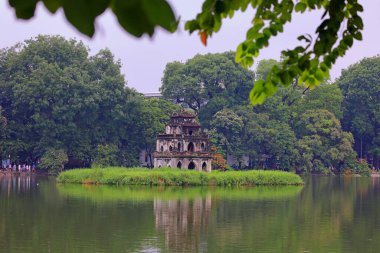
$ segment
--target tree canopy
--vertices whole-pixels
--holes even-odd
[[[224,19],[233,17],[236,11],[246,11],[249,7],[255,10],[251,28],[247,31],[246,38],[237,48],[235,60],[245,67],[250,67],[263,48],[269,46],[269,40],[284,31],[284,25],[292,21],[292,16],[296,13],[305,14],[310,11],[322,11],[321,23],[316,27],[314,37],[309,34],[302,34],[297,38],[301,44],[293,49],[287,49],[283,51],[281,64],[273,66],[267,74],[265,79],[257,80],[250,93],[250,99],[253,104],[262,104],[266,97],[272,96],[281,85],[290,86],[295,78],[300,85],[312,88],[318,85],[328,78],[330,69],[339,57],[343,57],[348,49],[352,47],[355,40],[362,40],[363,23],[359,13],[363,11],[363,7],[355,0],[315,0],[311,1],[303,0],[298,1],[290,0],[204,0],[202,8],[194,19],[186,22],[185,29],[192,33],[198,31],[202,41],[206,46],[207,38],[220,30]],[[93,36],[95,29],[95,19],[109,8],[125,31],[137,37],[147,34],[152,36],[157,26],[161,27],[171,32],[176,31],[179,19],[174,13],[173,9],[166,0],[104,0],[98,1],[74,0],[41,0],[47,10],[53,13],[62,8],[68,21],[81,32],[89,36]],[[29,1],[25,0],[9,0],[10,5],[14,8],[18,18],[29,19],[34,16],[38,0]]]
[[[354,141],[351,133],[342,130],[340,121],[343,117],[343,111],[342,103],[344,98],[339,85],[326,82],[313,89],[302,87],[294,79],[290,88],[280,87],[277,93],[267,100],[262,105],[251,107],[247,101],[235,99],[236,93],[209,92],[209,86],[196,84],[203,83],[204,76],[200,73],[207,73],[212,77],[207,80],[213,80],[214,73],[223,73],[217,66],[224,66],[220,64],[215,64],[220,54],[208,54],[203,56],[197,56],[185,63],[172,63],[187,70],[179,73],[167,71],[174,65],[169,63],[164,76],[162,88],[164,97],[178,103],[185,107],[192,106],[180,99],[184,97],[191,98],[204,96],[197,111],[203,127],[207,129],[213,143],[229,159],[229,163],[233,164],[235,168],[254,168],[296,170],[317,173],[325,173],[338,172],[355,167],[354,161],[356,154],[353,148]],[[250,77],[265,78],[273,66],[279,66],[279,62],[270,59],[261,61],[254,72],[250,72]],[[190,62],[195,58],[201,59],[200,68],[188,68]],[[198,87],[198,93],[184,92],[180,87],[189,88]],[[235,74],[227,75],[226,81],[230,76],[234,84],[236,80]],[[241,73],[247,70],[237,68],[233,73]],[[219,74],[219,81],[213,83],[220,83],[225,75]],[[185,85],[189,80],[193,81],[192,85]],[[210,93],[213,97],[207,97]]]
[[[367,157],[371,156],[374,160],[380,156],[380,84],[380,57],[377,56],[372,58],[366,58],[344,70],[338,82],[343,94],[343,128],[347,131],[352,132],[355,138],[355,149],[361,157]],[[378,167],[380,165],[379,157],[377,160]]]
[[[260,63],[256,71],[248,71],[234,62],[231,53],[199,55],[185,63],[169,64],[164,76],[163,93],[165,99],[147,98],[127,87],[124,77],[120,72],[120,62],[115,60],[110,50],[102,50],[90,56],[89,50],[80,42],[56,36],[39,36],[0,51],[0,159],[9,158],[14,162],[41,162],[42,166],[52,171],[59,171],[66,162],[76,167],[94,164],[133,166],[139,164],[139,156],[142,149],[150,158],[145,164],[151,166],[156,134],[163,131],[172,113],[181,110],[179,104],[186,108],[193,107],[197,112],[202,125],[210,136],[215,155],[224,169],[224,160],[220,159],[222,153],[234,168],[243,169],[253,168],[295,170],[319,173],[341,172],[346,170],[368,172],[366,163],[362,161],[354,162],[357,152],[372,166],[379,168],[380,162],[378,137],[379,129],[379,57],[365,59],[345,70],[337,83],[324,83],[314,89],[299,87],[294,79],[290,89],[281,86],[278,92],[261,105],[254,107],[240,97],[249,93],[248,84],[256,77],[260,78],[268,74],[268,70],[280,63],[273,60],[267,60]],[[195,89],[183,91],[189,87],[183,83],[190,84]],[[184,98],[199,99],[199,104]],[[166,73],[170,70],[175,70],[170,74]]]
[[[254,77],[254,72],[244,69],[234,61],[233,51],[222,53],[201,55],[197,55],[184,63],[178,62],[168,63],[165,69],[160,90],[164,98],[175,102],[185,107],[193,109],[198,115],[203,126],[208,127],[210,122],[209,119],[217,112],[223,108],[247,104],[247,98],[249,94]]]
[[[225,98],[225,103],[232,104],[238,104],[245,103],[250,90],[251,84],[254,80],[254,76],[253,72],[243,68],[234,62],[232,52],[225,52],[227,53],[215,54],[197,55],[184,63],[178,62],[168,63],[164,72],[160,89],[163,96],[167,99],[173,100],[178,103],[186,106],[198,112],[215,98],[220,97]]]
[[[70,162],[81,162],[72,166],[89,166],[93,161],[98,164],[127,165],[137,165],[140,151],[152,147],[156,133],[163,131],[165,123],[169,120],[169,115],[179,107],[167,101],[145,100],[141,95],[127,87],[124,77],[120,71],[120,62],[115,60],[110,50],[102,50],[90,57],[88,49],[81,43],[75,40],[67,40],[59,36],[39,36],[12,47],[0,50],[0,157],[10,157],[15,162],[35,162],[43,158],[48,161],[46,154],[57,152],[57,157],[68,157]],[[45,168],[53,168],[48,164]]]
[[[332,168],[340,170],[344,170],[348,163],[354,160],[356,155],[352,147],[353,141],[352,134],[342,131],[340,123],[333,113],[323,109],[319,109],[315,110],[309,110],[300,115],[295,127],[295,131],[299,138],[298,144],[301,156],[300,164],[306,171],[328,171]]]

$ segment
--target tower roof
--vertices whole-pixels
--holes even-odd
[[[182,111],[178,113],[174,113],[171,117],[172,118],[193,118],[197,117],[193,114],[189,112]]]

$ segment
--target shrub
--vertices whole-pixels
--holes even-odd
[[[44,154],[41,159],[41,161],[38,166],[42,169],[48,170],[48,172],[53,174],[58,173],[63,170],[64,166],[68,161],[68,157],[66,153],[63,149],[48,149]]]
[[[363,176],[371,176],[371,170],[366,160],[364,159],[359,159],[357,160],[352,162],[347,163],[347,167],[344,171],[344,175],[350,175],[355,174]]]
[[[211,147],[212,161],[212,169],[215,170],[223,171],[227,170],[228,166],[227,162],[223,155],[217,148],[218,147],[213,146]]]

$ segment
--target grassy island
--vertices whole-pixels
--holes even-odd
[[[230,171],[224,172],[214,171],[209,173],[194,171],[167,168],[159,169],[131,168],[121,168],[114,167],[110,168],[77,169],[61,172],[56,180],[61,183],[96,184],[121,185],[161,185],[184,186],[218,185],[222,186],[233,185],[295,185],[299,185],[303,184],[302,179],[297,175],[293,173],[278,171],[265,171],[261,170],[243,171]]]

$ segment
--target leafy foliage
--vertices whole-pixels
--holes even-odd
[[[39,36],[13,48],[3,50],[1,59],[0,84],[0,103],[8,122],[6,147],[10,148],[19,142],[23,143],[23,147],[19,147],[17,153],[13,153],[13,149],[3,151],[23,160],[30,159],[34,160],[44,154],[47,148],[63,149],[67,151],[68,156],[83,160],[90,160],[94,149],[100,143],[111,143],[117,141],[120,129],[123,123],[124,105],[131,91],[124,88],[124,79],[120,72],[120,64],[114,61],[113,56],[108,50],[104,50],[89,58],[87,49],[83,44],[74,40],[68,41],[60,37]]]
[[[350,161],[352,162],[348,163],[346,168],[344,172],[346,176],[347,175],[352,175],[352,174],[364,176],[371,176],[371,169],[368,164],[366,160],[362,159],[359,159],[355,161]]]
[[[94,158],[93,166],[98,167],[116,166],[120,164],[119,159],[119,150],[117,146],[113,144],[101,144],[97,147]]]
[[[2,111],[0,107],[0,142],[5,139],[5,135],[7,124],[7,119],[2,115]],[[1,146],[1,142],[0,144]]]
[[[249,154],[251,166],[249,167],[266,168],[270,167],[275,169],[290,170],[296,165],[298,156],[299,155],[295,145],[296,141],[296,137],[292,129],[288,123],[272,118],[267,113],[254,113],[251,106],[237,108],[237,112],[244,121],[243,140],[243,144],[242,148],[245,154]]]
[[[0,136],[0,155],[4,157],[10,155],[13,161],[20,162],[36,162],[48,149],[65,150],[69,158],[68,166],[90,166],[94,160],[100,165],[137,165],[139,152],[143,149],[153,149],[156,134],[164,129],[164,125],[169,119],[169,115],[180,107],[168,101],[153,99],[145,99],[140,94],[126,87],[124,78],[120,71],[120,62],[115,60],[110,50],[102,50],[90,57],[87,48],[80,42],[73,40],[67,40],[58,36],[39,36],[14,47],[0,50],[0,105],[1,109]]]
[[[270,39],[283,32],[285,25],[291,22],[293,14],[309,11],[322,11],[321,24],[316,28],[314,40],[310,34],[300,35],[297,39],[302,43],[293,49],[289,49],[282,51],[283,60],[280,65],[276,65],[270,68],[265,79],[257,80],[250,94],[251,104],[262,104],[267,96],[272,96],[281,85],[290,86],[294,79],[298,79],[298,83],[310,88],[314,88],[329,77],[329,71],[338,58],[343,56],[348,49],[352,47],[355,40],[362,40],[363,22],[359,14],[364,8],[355,0],[316,0],[312,1],[304,0],[297,1],[291,0],[204,0],[201,12],[192,20],[186,22],[185,29],[192,33],[199,30],[202,43],[207,45],[207,38],[220,30],[224,19],[233,16],[236,11],[246,11],[248,7],[252,7],[256,11],[252,21],[252,27],[247,31],[246,40],[237,47],[235,60],[246,68],[253,65],[254,59],[264,47],[268,47]],[[129,33],[137,37],[147,34],[152,36],[157,26],[161,27],[168,31],[173,32],[177,29],[178,23],[173,10],[166,0],[101,0],[97,1],[77,0],[41,0],[48,11],[55,13],[58,9],[62,8],[68,21],[81,32],[89,36],[93,36],[95,29],[95,19],[109,8],[115,15],[120,25]],[[34,16],[36,5],[41,1],[9,0],[9,4],[14,8],[18,18],[29,19]]]
[[[68,157],[65,151],[61,149],[48,149],[41,158],[41,162],[39,164],[39,168],[50,171],[48,172],[51,173],[58,173],[63,170],[64,166],[68,161]]]
[[[295,101],[295,109],[298,115],[308,110],[312,110],[316,108],[320,109],[324,109],[329,111],[333,113],[337,119],[342,119],[343,115],[342,107],[343,97],[342,92],[337,84],[330,84],[322,84],[318,87],[311,91],[307,92],[307,95],[302,98]]]
[[[322,10],[321,24],[316,28],[316,36],[314,40],[309,34],[299,36],[298,41],[306,43],[300,45],[295,48],[282,51],[283,60],[280,65],[273,66],[267,74],[265,80],[257,80],[250,94],[251,103],[256,104],[262,104],[266,97],[273,95],[280,85],[290,86],[294,79],[298,79],[298,83],[313,88],[323,82],[325,78],[329,78],[329,71],[338,57],[342,57],[353,44],[354,40],[362,40],[363,22],[358,13],[364,10],[357,0],[342,1],[336,0],[327,1],[323,0],[309,1],[303,0],[296,2],[292,0],[269,0],[265,1],[249,0],[230,1],[210,0],[205,0],[201,11],[195,19],[187,22],[185,28],[191,32],[198,31],[209,36],[220,30],[224,18],[231,17],[237,11],[244,11],[250,6],[256,10],[252,23],[252,27],[247,31],[246,40],[239,45],[236,51],[236,61],[240,63],[245,67],[253,66],[254,58],[258,56],[261,49],[268,46],[270,39],[283,31],[284,25],[290,22],[294,13],[304,13],[305,11]],[[344,36],[339,36],[340,32]]]
[[[79,0],[34,0],[30,1],[18,0],[9,0],[9,3],[15,10],[17,17],[23,19],[29,19],[33,17],[35,13],[36,5],[41,1],[50,13],[56,13],[58,9],[62,8],[67,20],[77,29],[82,33],[92,37],[95,31],[95,19],[108,9],[111,10],[124,30],[133,35],[139,37],[145,34],[152,36],[156,27],[158,26],[173,33],[176,29],[178,24],[174,12],[166,0],[131,0],[127,1],[121,0],[99,0],[95,1]]]
[[[216,146],[212,146],[211,148],[212,158],[212,166],[213,170],[216,170],[223,171],[227,170],[228,165],[226,160],[221,152],[219,152],[217,147]]]
[[[162,81],[162,85],[160,90],[164,98],[173,100],[177,103],[190,108],[203,115],[211,116],[221,109],[220,104],[226,105],[247,103],[246,102],[254,75],[253,72],[244,69],[233,61],[233,52],[228,52],[220,54],[197,55],[185,63],[175,62],[167,64]]]
[[[132,106],[129,116],[128,123],[129,134],[136,137],[126,142],[126,151],[130,152],[133,150],[138,152],[144,150],[149,157],[149,167],[153,167],[153,153],[156,147],[156,137],[158,133],[164,132],[166,124],[170,122],[170,117],[173,113],[181,111],[181,107],[167,100],[156,98],[149,98],[147,99],[137,100],[133,107]],[[137,163],[137,161],[133,163],[127,165],[132,165]],[[134,154],[135,158],[138,154]]]
[[[344,129],[352,132],[355,138],[355,149],[361,158],[372,156],[379,167],[380,165],[380,110],[379,112],[380,104],[380,57],[375,57],[371,58],[366,58],[350,67],[342,72],[342,76],[339,78],[338,83],[342,91],[344,99],[343,102],[343,120],[342,120]]]
[[[343,94],[338,85],[326,82],[313,89],[298,86],[298,81],[294,79],[290,88],[280,87],[277,93],[267,100],[261,105],[253,107],[241,102],[236,102],[222,93],[214,93],[213,97],[202,106],[198,112],[203,127],[206,127],[213,143],[229,160],[236,169],[256,168],[268,169],[297,170],[316,173],[339,173],[353,161],[356,155],[352,148],[353,144],[352,134],[342,131],[339,119],[343,118],[342,108]],[[273,67],[281,64],[274,60],[264,60],[259,63],[256,72],[251,75],[260,78],[265,78]],[[171,89],[170,99],[191,93],[184,92],[180,89]],[[172,83],[181,82],[181,76],[170,72],[167,77],[174,78]],[[205,65],[201,70],[206,73],[211,72],[213,68]],[[191,72],[187,72],[187,75],[197,76]],[[210,54],[205,56],[210,59],[214,59]],[[198,74],[197,70],[191,70]],[[184,102],[182,106],[188,106]]]
[[[299,116],[296,127],[296,132],[299,138],[298,144],[301,155],[301,164],[304,169],[310,172],[319,171],[326,173],[330,173],[333,168],[340,170],[345,169],[345,163],[354,160],[356,155],[352,147],[353,141],[352,133],[343,132],[339,121],[331,112],[321,109],[308,111]]]
[[[229,109],[223,109],[216,113],[213,118],[210,124],[215,131],[214,138],[217,145],[223,150],[225,155],[233,153],[234,154],[239,154],[241,143],[240,133],[242,132],[243,126],[243,121],[233,110]]]

